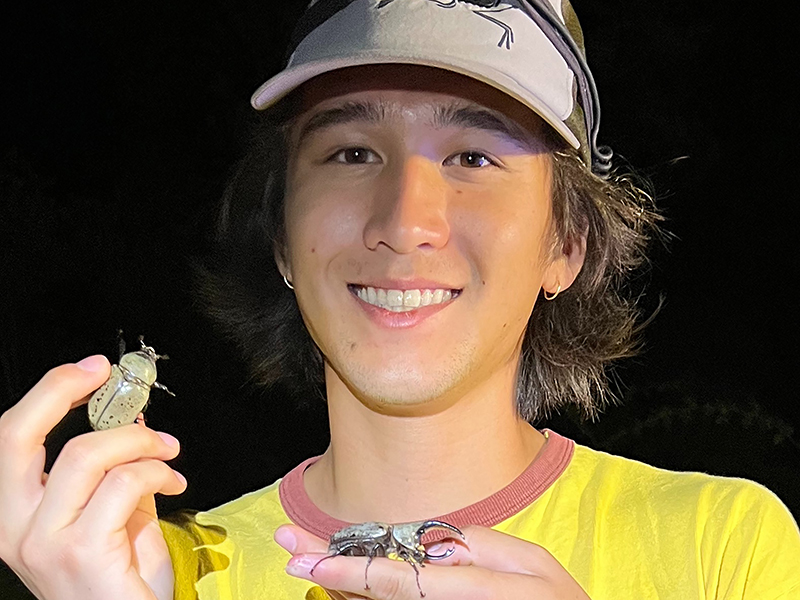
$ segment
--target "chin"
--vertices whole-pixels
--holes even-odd
[[[381,364],[352,362],[352,356],[344,372],[338,371],[339,377],[343,380],[354,396],[370,409],[385,413],[408,413],[435,412],[446,406],[456,390],[462,387],[470,373],[474,371],[470,354],[465,345],[465,351],[451,357],[445,361],[442,356],[428,364],[420,364],[418,357],[405,361],[399,360],[395,357],[387,367],[386,360]]]

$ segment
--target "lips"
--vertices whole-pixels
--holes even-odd
[[[354,284],[349,284],[348,289],[366,303],[391,312],[409,312],[422,307],[440,305],[444,304],[453,300],[461,293],[461,289],[456,289],[436,287],[431,287],[404,289],[399,289],[365,286]]]

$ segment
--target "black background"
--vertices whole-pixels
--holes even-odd
[[[0,11],[0,109],[0,410],[12,405],[48,368],[101,351],[116,360],[116,330],[122,327],[131,346],[138,334],[173,359],[159,365],[159,379],[178,394],[174,400],[156,392],[147,417],[152,427],[172,432],[183,442],[182,455],[174,463],[190,480],[184,496],[160,500],[161,510],[208,508],[273,481],[305,457],[323,451],[327,442],[324,406],[314,401],[299,407],[278,390],[264,392],[252,386],[234,348],[215,333],[194,304],[188,261],[207,252],[216,203],[244,144],[251,92],[279,67],[291,27],[303,2],[172,0],[168,2],[30,2]],[[554,418],[550,426],[592,446],[668,467],[747,477],[766,484],[800,515],[797,372],[796,266],[797,78],[797,25],[784,14],[789,4],[631,0],[575,0],[604,107],[601,140],[653,178],[674,241],[656,249],[645,306],[652,310],[662,294],[667,303],[647,332],[645,353],[617,370],[623,406],[609,409],[599,423],[582,423],[569,414]],[[89,429],[83,412],[75,412],[55,430],[48,443],[52,458],[65,439]]]

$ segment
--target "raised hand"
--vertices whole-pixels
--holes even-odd
[[[469,526],[462,529],[466,539],[466,545],[457,544],[454,554],[447,559],[426,565],[421,571],[420,581],[426,600],[449,600],[453,598],[468,600],[518,600],[522,598],[541,600],[589,600],[588,595],[555,558],[544,547],[483,527]],[[365,589],[364,574],[367,559],[363,557],[338,556],[320,563],[311,576],[310,571],[327,553],[328,543],[295,526],[287,524],[276,531],[275,540],[292,554],[286,569],[289,574],[312,581],[326,589],[335,599],[368,598],[379,600],[419,600],[420,596],[413,571],[405,562],[375,558],[369,568],[369,589]],[[437,554],[445,549],[428,548],[429,552]]]
[[[67,442],[48,475],[45,471],[45,437],[70,409],[82,404],[108,378],[110,367],[104,356],[93,356],[76,363],[53,368],[13,407],[0,417],[0,556],[41,600],[83,600],[116,598],[171,600],[173,593],[173,573],[168,551],[157,520],[154,493],[179,494],[185,490],[186,480],[164,462],[178,455],[179,443],[169,435],[157,433],[140,424],[81,435]]]

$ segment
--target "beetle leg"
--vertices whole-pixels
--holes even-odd
[[[167,387],[157,381],[152,384],[152,387],[154,387],[165,392],[174,397],[175,395],[174,393],[170,391]]]
[[[313,567],[310,569],[309,573],[312,577],[314,572],[314,571],[320,563],[324,561],[334,557],[339,556],[339,554],[333,554],[326,556],[321,559],[315,563]]]
[[[365,584],[364,589],[369,591],[370,587],[368,581],[368,570],[371,563],[377,552],[378,547],[377,545],[372,547],[369,551],[367,555],[368,556],[366,565],[365,570],[364,580]]]
[[[333,547],[329,547],[329,556],[324,557],[318,561],[314,565],[308,573],[313,576],[314,569],[322,562],[325,560],[332,558],[336,556],[343,555],[352,549],[358,547],[358,544],[354,543],[348,543],[339,548]]]
[[[420,575],[419,570],[415,562],[415,561],[407,559],[406,562],[411,565],[415,572],[416,582],[421,599],[427,595],[422,591],[419,579]]]

